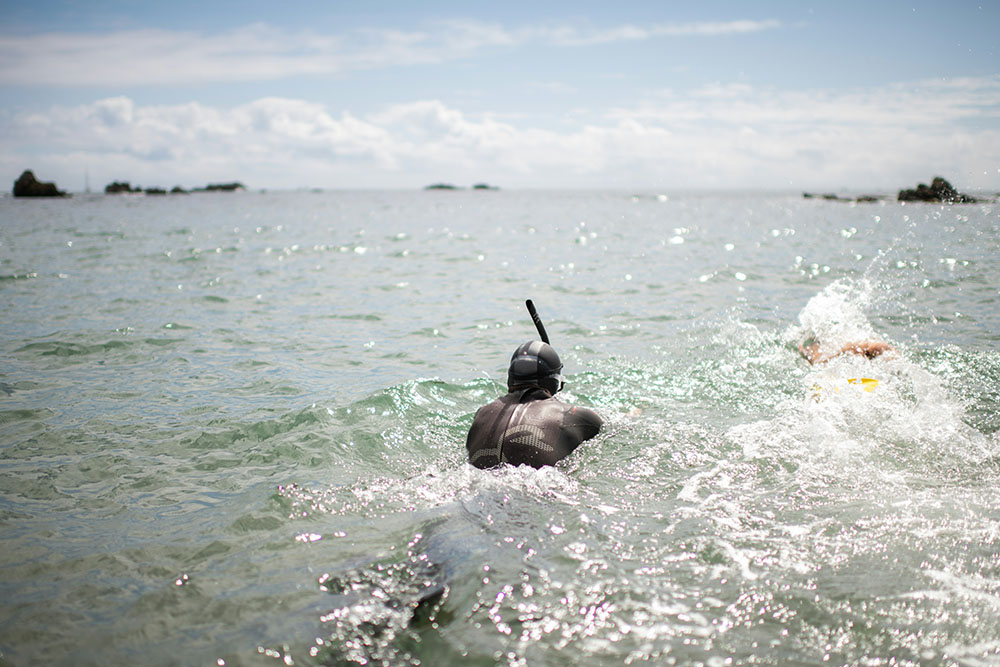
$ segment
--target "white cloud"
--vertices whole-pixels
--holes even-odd
[[[599,30],[583,31],[571,26],[563,26],[533,31],[537,36],[551,43],[564,46],[581,46],[626,41],[639,41],[662,37],[710,37],[734,34],[743,34],[780,28],[781,22],[773,19],[761,21],[741,20],[722,22],[698,22],[678,24],[655,24],[648,27],[628,25]]]
[[[442,179],[463,183],[487,181],[510,187],[762,187],[890,189],[910,185],[939,173],[966,189],[997,188],[1000,145],[996,100],[1000,99],[1000,77],[929,82],[846,92],[788,92],[715,84],[684,98],[673,92],[634,108],[616,110],[604,119],[544,130],[524,116],[505,120],[490,114],[472,116],[434,99],[398,104],[364,117],[303,100],[264,98],[236,108],[216,108],[196,103],[140,107],[124,96],[82,105],[0,117],[0,164],[15,178],[22,168],[34,168],[41,178],[77,181],[86,168],[96,180],[126,179],[148,185],[192,185],[238,178],[252,187],[415,187]]]
[[[99,86],[155,85],[225,81],[269,80],[295,74],[314,74],[335,72],[344,67],[344,57],[339,55],[340,39],[307,33],[289,33],[261,25],[251,25],[217,35],[207,35],[190,31],[140,30],[101,34],[52,33],[28,36],[0,36],[0,83],[11,85]]]
[[[266,81],[302,75],[329,75],[349,71],[413,64],[439,63],[465,58],[489,48],[507,48],[529,43],[576,46],[680,36],[714,36],[779,28],[778,21],[740,21],[649,26],[645,27],[625,26],[585,31],[572,26],[506,28],[501,25],[468,20],[434,22],[422,30],[363,29],[328,36],[307,30],[287,31],[264,24],[254,24],[215,34],[151,29],[95,34],[73,33],[46,33],[28,36],[0,35],[0,85],[107,86],[198,84],[213,82]]]
[[[618,110],[612,113],[613,118],[632,118],[647,123],[660,123],[675,126],[713,122],[725,125],[774,125],[776,131],[795,133],[801,128],[808,132],[818,128],[841,128],[864,133],[923,128],[928,132],[952,131],[956,124],[978,120],[996,127],[1000,114],[1000,76],[930,81],[842,91],[757,89],[743,84],[709,84],[683,97],[670,91],[636,108]]]

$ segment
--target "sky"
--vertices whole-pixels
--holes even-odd
[[[12,183],[25,168],[68,191],[99,190],[115,179],[144,187],[193,187],[238,180],[252,189],[339,188],[419,188],[431,183],[487,183],[503,188],[601,188],[657,191],[738,189],[890,193],[942,175],[961,191],[1000,192],[1000,2],[853,2],[634,2],[394,2],[341,2],[74,0],[0,1],[0,172]]]

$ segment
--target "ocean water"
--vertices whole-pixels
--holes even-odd
[[[953,206],[816,201],[793,194],[499,191],[390,192],[206,193],[164,197],[79,196],[60,201],[0,201],[0,665],[610,665],[996,665],[1000,651],[1000,203]],[[532,298],[567,369],[565,400],[599,410],[606,430],[554,468],[479,471],[465,464],[464,438],[476,408],[504,392],[506,362],[516,345],[537,337],[523,303]],[[873,360],[842,357],[811,367],[796,350],[811,335],[834,347],[866,337],[889,341],[898,353]],[[878,379],[867,393],[850,378]]]

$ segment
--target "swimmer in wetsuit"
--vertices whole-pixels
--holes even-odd
[[[563,386],[562,363],[551,344],[533,340],[518,347],[511,359],[508,374],[508,394],[477,410],[466,444],[470,463],[480,469],[493,468],[505,463],[516,466],[524,464],[537,468],[555,463],[569,455],[584,441],[598,435],[603,421],[593,410],[564,403],[553,397]]]

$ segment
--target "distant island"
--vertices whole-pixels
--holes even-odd
[[[897,201],[908,202],[923,202],[953,204],[968,203],[976,203],[983,200],[958,192],[944,177],[937,176],[933,179],[930,186],[923,183],[918,184],[917,188],[900,190],[896,198]],[[861,195],[857,197],[842,197],[833,193],[815,194],[817,193],[803,192],[803,198],[819,198],[832,201],[855,202],[861,203],[882,201],[890,198],[877,195]]]
[[[431,184],[424,187],[425,190],[459,190],[464,188],[448,183],[434,183],[436,184]],[[473,185],[471,189],[476,190],[499,190],[499,187],[490,185],[485,183],[478,183]]]
[[[821,194],[806,192],[802,193],[804,198],[818,198],[830,201],[855,202],[859,202],[863,203],[880,201],[886,199],[886,197],[868,194],[855,197],[843,197],[834,193],[825,193]]]
[[[14,183],[12,193],[14,197],[65,197],[69,196],[66,192],[59,190],[55,183],[38,181],[31,169],[24,171]],[[150,187],[144,188],[134,187],[128,182],[115,181],[105,186],[104,190],[105,194],[129,194],[162,195],[168,194],[168,190],[158,187]],[[178,186],[171,188],[169,194],[186,194],[190,192],[229,192],[247,190],[241,182],[235,182],[209,184],[203,187],[186,190]]]
[[[164,195],[168,193],[165,189],[157,187],[152,187],[143,189],[138,187],[133,188],[129,182],[123,182],[115,181],[104,187],[105,194],[131,194]],[[187,194],[190,192],[228,192],[247,189],[242,183],[236,182],[231,183],[209,184],[202,188],[195,188],[191,190],[185,190],[179,186],[175,186],[170,190],[170,194]]]

